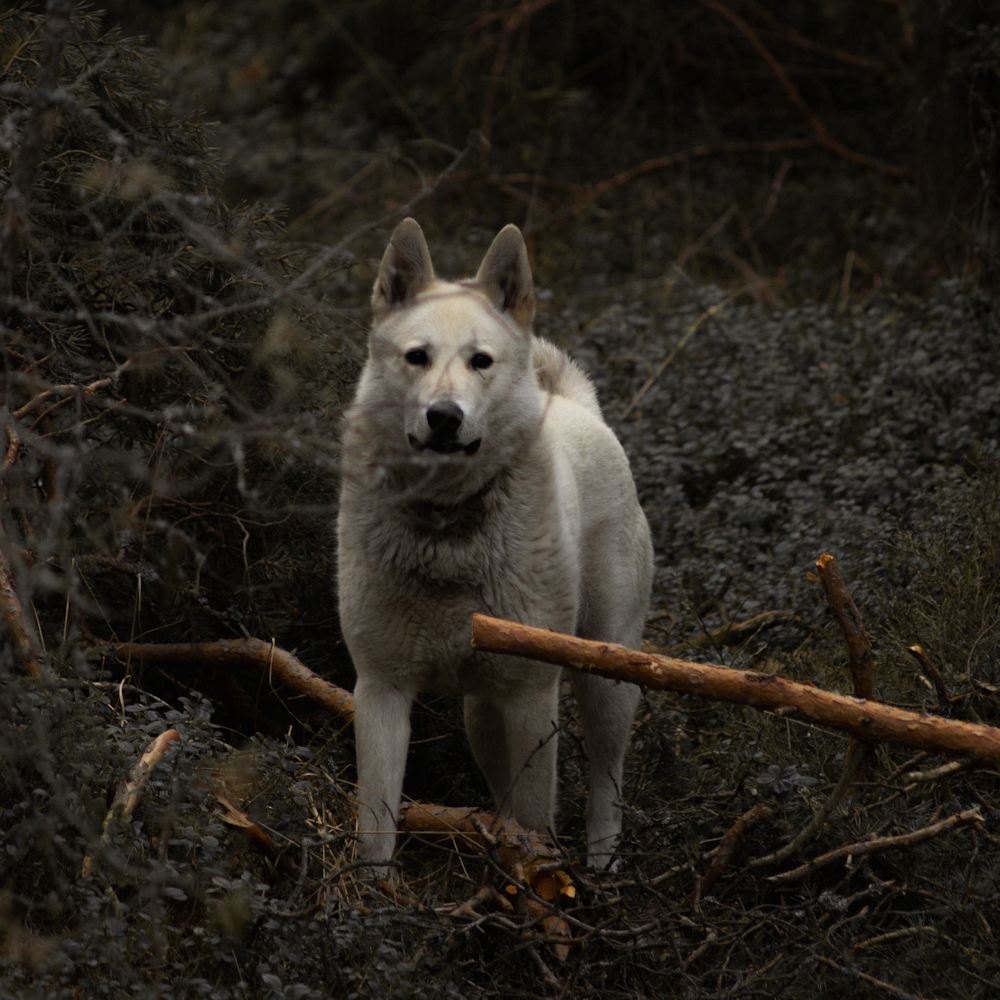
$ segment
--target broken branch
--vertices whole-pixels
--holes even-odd
[[[125,643],[113,647],[118,658],[127,662],[135,658],[141,664],[160,665],[182,662],[207,667],[222,667],[228,669],[238,666],[251,666],[258,670],[270,672],[298,694],[309,699],[345,722],[352,722],[354,714],[353,696],[348,692],[322,679],[290,653],[270,643],[255,639],[244,639],[197,643],[159,644]]]
[[[901,835],[886,837],[879,837],[838,847],[792,870],[768,877],[768,881],[775,883],[785,882],[799,879],[826,865],[847,857],[856,857],[895,847],[907,847],[942,834],[959,825],[982,822],[982,818],[976,806],[926,827]]]
[[[850,668],[855,696],[869,700],[874,699],[874,685],[872,671],[872,653],[870,644],[865,632],[861,616],[851,597],[834,556],[825,552],[815,563],[825,596],[847,641]]]
[[[967,754],[981,764],[1000,770],[1000,730],[990,726],[918,714],[869,700],[832,693],[777,676],[686,661],[578,638],[478,614],[473,616],[472,643],[475,648],[536,659],[657,690],[670,690],[706,698],[746,705],[762,711],[785,710],[785,714],[851,734],[859,739],[892,742],[948,754]]]
[[[111,824],[116,820],[130,817],[134,810],[154,768],[160,761],[169,747],[180,740],[177,730],[171,729],[164,732],[154,739],[131,770],[126,778],[119,783],[102,825],[100,844],[105,845],[111,842]],[[84,858],[81,874],[87,876],[94,874],[94,862],[92,854]]]

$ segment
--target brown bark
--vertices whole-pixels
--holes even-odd
[[[102,825],[101,844],[110,843],[112,821],[131,816],[148,781],[150,774],[172,744],[181,740],[177,730],[171,729],[162,733],[152,741],[127,776],[118,785]],[[94,874],[94,865],[93,856],[89,855],[84,858],[81,874],[86,876]]]
[[[874,698],[874,686],[872,670],[873,658],[870,644],[864,629],[861,616],[849,593],[833,554],[825,553],[815,562],[824,593],[847,641],[850,668],[856,697],[870,700]]]
[[[216,792],[215,797],[222,807],[219,817],[223,823],[240,830],[249,845],[266,858],[286,877],[297,879],[301,874],[300,867],[265,830],[251,820],[247,814],[233,805],[224,795]]]
[[[426,803],[417,802],[401,805],[398,819],[401,830],[437,841],[448,841],[458,850],[465,853],[484,854],[489,850],[495,850],[498,861],[505,872],[513,873],[515,865],[520,864],[528,874],[534,873],[540,864],[548,864],[557,858],[556,852],[535,833],[524,829],[512,818],[498,816],[466,807],[449,807]]]
[[[709,665],[626,649],[610,643],[595,642],[477,614],[473,616],[472,643],[477,648],[536,659],[653,689],[670,690],[745,705],[764,711],[780,710],[803,720],[839,730],[863,740],[893,742],[946,754],[967,754],[983,765],[1000,770],[1000,730],[990,726],[918,714],[872,701],[828,692],[776,676]]]
[[[35,639],[35,633],[27,618],[14,584],[14,572],[1,540],[6,533],[0,522],[0,615],[9,637],[12,650],[26,673],[37,677],[42,673],[38,657],[38,645]],[[3,478],[16,461],[22,441],[12,420],[6,426],[8,447],[0,464],[0,488],[2,488]]]
[[[346,722],[353,722],[354,713],[353,696],[348,692],[320,678],[290,653],[269,643],[255,639],[242,639],[201,643],[159,644],[125,643],[114,647],[119,659],[159,666],[178,662],[228,669],[251,666],[258,670],[270,672],[289,688]]]
[[[930,660],[920,645],[914,645],[905,648],[914,657],[924,674],[933,685],[937,694],[939,708],[947,705],[951,700],[943,676],[938,669]]]
[[[775,610],[758,615],[740,623],[727,623],[706,634],[695,637],[678,644],[669,650],[662,650],[665,655],[685,649],[705,649],[738,646],[761,631],[795,620],[795,614],[789,610]]]
[[[8,557],[0,544],[0,613],[10,641],[10,646],[25,672],[33,676],[40,676],[41,668],[38,657],[38,648],[34,638],[34,632],[29,623],[13,582],[13,572]]]
[[[715,884],[728,865],[735,849],[757,822],[770,816],[771,809],[763,804],[757,804],[737,819],[724,836],[719,844],[710,854],[710,864],[700,881],[697,892],[697,899],[710,894]],[[695,896],[692,892],[688,898],[693,901]]]

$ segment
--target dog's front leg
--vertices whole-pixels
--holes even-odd
[[[396,818],[400,801],[410,735],[410,716],[413,694],[381,680],[360,676],[354,691],[355,725],[358,778],[358,804],[359,857],[374,862],[386,862],[392,857],[396,841]]]
[[[589,865],[598,868],[606,868],[613,858],[621,828],[621,810],[616,804],[621,794],[624,755],[628,746],[635,709],[640,696],[639,687],[574,671],[571,680],[578,705],[590,767],[590,792],[588,798],[586,820]]]
[[[469,697],[465,700],[467,730],[476,760],[484,772],[501,813],[513,815],[522,826],[544,833],[555,822],[558,698],[558,681],[550,687],[532,689],[517,698],[505,697],[488,699]]]

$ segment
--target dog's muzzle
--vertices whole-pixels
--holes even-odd
[[[462,444],[458,437],[464,418],[464,413],[461,407],[455,402],[449,400],[437,402],[428,407],[426,419],[430,434],[423,442],[412,434],[408,434],[408,439],[412,447],[418,451],[430,450],[440,454],[450,454],[462,452],[470,456],[478,451],[482,439],[478,438],[469,444]]]

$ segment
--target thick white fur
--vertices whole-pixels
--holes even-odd
[[[469,640],[473,612],[635,647],[639,644],[650,593],[652,554],[647,522],[638,502],[625,453],[600,413],[592,383],[562,351],[532,335],[534,301],[526,248],[518,228],[508,225],[496,238],[474,280],[455,284],[436,280],[422,230],[408,218],[394,232],[375,283],[369,357],[346,421],[343,443],[343,487],[339,519],[339,594],[342,629],[359,677],[354,693],[358,773],[360,856],[378,863],[391,858],[410,732],[409,712],[416,693],[427,689],[464,696],[468,739],[500,809],[535,831],[554,826],[559,668],[542,663],[476,651]],[[587,815],[588,860],[599,867],[610,861],[621,825],[618,797],[638,688],[572,672],[592,772]],[[447,453],[437,453],[428,411],[444,403],[462,414]]]

